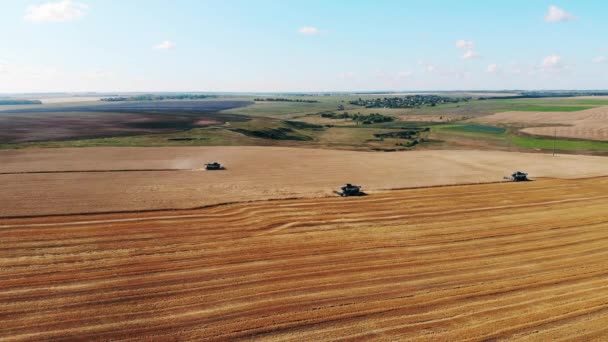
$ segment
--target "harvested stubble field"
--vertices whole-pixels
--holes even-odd
[[[608,141],[608,106],[594,108],[580,111],[570,112],[504,112],[474,119],[473,121],[488,124],[522,124],[528,126],[538,125],[542,127],[530,127],[522,129],[522,132],[528,133],[533,135],[548,136],[555,136],[569,138],[591,140]],[[560,126],[550,126],[556,124]]]
[[[168,209],[184,209],[222,203],[284,198],[320,197],[332,195],[332,191],[347,182],[363,185],[365,191],[371,193],[390,189],[452,184],[497,182],[518,168],[528,172],[533,177],[587,177],[608,175],[606,158],[600,157],[565,155],[553,157],[549,155],[487,151],[417,151],[386,153],[359,152],[295,148],[247,147],[181,147],[177,148],[86,148],[5,150],[0,152],[0,217]],[[217,161],[226,165],[227,171],[209,172],[199,171],[205,162]]]
[[[608,336],[608,249],[608,177],[576,180],[543,179],[534,182],[469,185],[391,191],[358,198],[331,198],[267,201],[226,205],[191,211],[73,216],[0,220],[0,340],[17,341],[60,339],[93,340],[221,340],[240,338],[304,341],[336,339],[340,338],[433,341],[515,339],[526,340],[602,340]]]

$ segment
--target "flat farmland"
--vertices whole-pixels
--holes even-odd
[[[474,119],[475,122],[490,124],[522,124],[526,126],[541,126],[539,127],[527,127],[520,131],[534,135],[547,136],[555,136],[569,138],[591,140],[608,141],[608,106],[594,108],[580,111],[570,112],[504,112]]]
[[[231,121],[235,122],[249,120],[243,115],[217,113],[226,109],[246,106],[252,103],[248,101],[171,101],[149,102],[142,101],[112,104],[105,104],[58,106],[45,106],[34,108],[0,110],[0,143],[8,143],[12,144],[29,142],[54,141],[106,137],[114,137],[164,133],[183,131],[212,124],[221,124]]]
[[[59,340],[225,340],[230,339],[301,340],[359,339],[435,341],[512,339],[521,340],[605,340],[608,335],[608,249],[608,177],[573,180],[545,179],[532,182],[469,185],[390,191],[357,198],[325,198],[266,201],[227,205],[187,211],[52,217],[0,220],[0,339],[4,341]]]
[[[576,178],[608,175],[605,158],[588,156],[532,154],[526,153],[481,151],[417,151],[382,153],[271,147],[228,147],[122,148],[84,148],[0,150],[0,217],[171,209],[185,209],[224,203],[285,198],[305,198],[330,196],[341,184],[349,182],[363,185],[365,191],[371,193],[392,189],[456,184],[500,182],[504,176],[518,169],[529,172],[533,178],[544,177]],[[227,167],[226,171],[212,172],[200,171],[204,163],[218,161]]]

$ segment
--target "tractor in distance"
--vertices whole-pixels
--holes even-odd
[[[355,185],[348,183],[341,187],[341,191],[336,191],[336,195],[337,194],[343,197],[356,196],[361,196],[365,195],[365,193],[361,191],[361,186]]]
[[[525,181],[529,181],[528,177],[528,173],[523,172],[519,171],[515,171],[510,177],[504,177],[505,179],[516,182]]]
[[[221,165],[221,164],[217,162],[212,162],[214,163],[209,163],[205,164],[205,170],[213,171],[214,170],[225,170],[225,167]]]

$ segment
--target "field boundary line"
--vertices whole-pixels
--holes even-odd
[[[143,217],[136,217],[120,219],[91,220],[85,221],[72,221],[64,222],[23,224],[5,225],[0,225],[0,229],[5,228],[43,227],[84,225],[102,223],[134,222],[143,221],[150,221],[166,219],[196,218],[209,216],[206,214],[191,214],[181,215],[176,215],[159,216]],[[441,212],[444,214],[454,214],[472,212],[478,212],[490,210],[510,209],[540,206],[555,204],[582,202],[608,198],[608,195],[558,200],[532,203],[485,207],[481,208],[465,209],[459,209]],[[423,217],[436,215],[436,213],[422,213],[424,214],[396,215],[389,216],[387,220],[392,220],[411,217]],[[362,221],[357,218],[350,218],[348,219],[336,219],[328,221],[319,221],[322,222],[351,223],[358,223]],[[293,224],[298,222],[292,222],[287,224]]]
[[[142,214],[151,213],[174,212],[194,211],[221,207],[225,206],[241,204],[263,203],[277,201],[301,200],[318,199],[333,198],[337,196],[327,196],[299,197],[299,196],[276,198],[242,201],[231,201],[192,207],[184,208],[172,208],[152,209],[113,211],[87,212],[75,213],[36,215],[28,215],[0,216],[0,220],[21,219],[29,219],[51,217],[55,217],[59,218],[63,217],[67,218],[77,216],[88,216],[122,214]],[[384,193],[392,191],[419,190],[419,189],[449,187],[468,186],[478,186],[492,184],[513,184],[513,182],[504,180],[500,181],[470,183],[435,185],[413,187],[393,188],[373,190],[372,194],[380,192]],[[564,178],[540,177],[534,179],[573,181],[604,178],[608,179],[608,176],[590,176],[592,177],[572,178],[568,179]],[[6,225],[0,225],[0,228],[6,228]],[[189,217],[183,214],[182,217]]]
[[[32,174],[44,174],[67,173],[96,173],[119,172],[150,172],[173,171],[197,171],[197,169],[117,169],[115,170],[60,170],[38,171],[26,171],[4,172],[0,172],[0,175],[9,175]]]

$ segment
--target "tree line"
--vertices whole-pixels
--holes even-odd
[[[372,113],[367,115],[358,113],[356,114],[350,114],[346,112],[341,113],[341,114],[333,112],[320,112],[321,117],[333,119],[349,119],[353,121],[360,122],[363,124],[370,124],[387,122],[391,122],[395,120],[395,118],[391,116],[388,116],[377,113]]]
[[[293,102],[312,103],[317,103],[320,101],[314,100],[299,99],[279,98],[255,98],[254,101],[259,101],[278,102]]]
[[[210,98],[217,97],[213,95],[191,94],[163,95],[145,94],[143,95],[139,95],[127,97],[114,97],[102,98],[101,101],[113,102],[130,101],[148,101],[171,100],[194,100]]]

